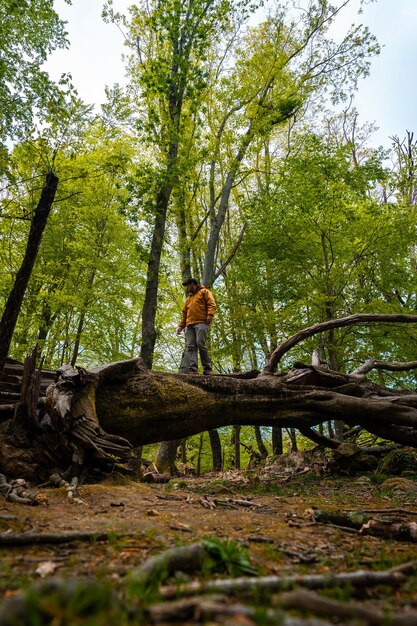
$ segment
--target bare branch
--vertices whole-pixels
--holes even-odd
[[[275,349],[270,358],[263,371],[264,375],[274,372],[282,357],[292,348],[306,339],[313,336],[336,328],[352,326],[365,323],[375,323],[379,322],[386,323],[417,323],[417,315],[399,314],[356,314],[342,318],[329,320],[324,322],[315,324],[300,331],[281,344]]]
[[[417,369],[417,361],[405,362],[387,362],[380,360],[370,359],[352,372],[350,375],[365,378],[367,373],[374,369],[384,370],[391,371],[408,371],[413,369]]]
[[[236,254],[242,242],[244,233],[248,224],[245,223],[242,228],[239,235],[238,239],[235,244],[232,250],[227,258],[222,264],[219,270],[215,273],[214,281],[221,275],[222,275]]]

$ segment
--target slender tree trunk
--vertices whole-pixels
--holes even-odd
[[[155,324],[159,276],[159,271],[166,225],[166,218],[168,206],[173,186],[169,184],[162,187],[157,196],[155,221],[148,264],[145,297],[142,312],[142,335],[140,355],[146,368],[151,369],[153,362],[153,357],[156,339],[156,333]]]
[[[41,318],[41,323],[38,332],[37,340],[37,344],[41,353],[42,353],[46,339],[55,319],[58,313],[52,314],[52,310],[48,303],[45,303],[42,311]]]
[[[184,465],[187,463],[187,439],[185,438],[181,440],[181,460]]]
[[[282,428],[274,427],[272,427],[272,451],[274,455],[282,455],[283,453],[283,439]]]
[[[268,451],[265,446],[262,438],[262,434],[259,426],[255,426],[254,429],[256,439],[258,447],[259,452],[262,458],[262,459],[266,459],[268,455]]]
[[[83,332],[84,324],[86,313],[91,296],[91,294],[95,279],[97,269],[95,268],[91,271],[88,282],[87,294],[83,302],[80,316],[77,328],[76,335],[73,352],[71,360],[71,366],[74,367],[78,356],[82,333]]]
[[[220,438],[217,430],[213,429],[208,431],[209,435],[212,453],[213,471],[221,471],[222,467],[222,451]]]
[[[297,439],[296,430],[295,428],[288,428],[287,431],[289,435],[291,443],[291,452],[294,452],[298,451]]]
[[[199,444],[198,451],[196,468],[196,472],[197,476],[201,476],[201,461],[202,453],[204,438],[204,433],[201,433],[199,439]]]
[[[177,222],[180,258],[181,275],[183,280],[184,281],[192,275],[191,266],[191,249],[187,232],[186,212],[185,205],[185,198],[181,198],[179,205],[177,216]]]
[[[233,436],[234,450],[234,454],[235,464],[234,462],[235,469],[241,469],[241,465],[240,444],[240,433],[241,429],[240,425],[234,425],[233,428]]]
[[[27,287],[36,259],[44,230],[48,219],[55,196],[58,184],[58,179],[53,172],[49,172],[46,177],[46,181],[41,193],[41,196],[31,221],[31,225],[25,253],[23,260],[8,298],[6,304],[0,323],[0,371],[3,370],[6,359],[8,355],[12,339]]]

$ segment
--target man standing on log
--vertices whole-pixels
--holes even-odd
[[[187,374],[194,375],[198,375],[198,368],[197,351],[199,352],[204,375],[212,375],[212,369],[211,362],[206,343],[207,332],[215,314],[216,306],[214,299],[210,291],[203,286],[194,278],[189,278],[182,284],[187,287],[187,296],[185,304],[182,311],[182,318],[177,330],[179,336],[185,327],[186,347],[189,362],[188,367]]]

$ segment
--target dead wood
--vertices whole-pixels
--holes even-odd
[[[312,509],[305,512],[305,516],[317,523],[328,524],[345,530],[356,529],[360,534],[367,535],[377,536],[394,540],[413,542],[417,542],[417,522],[410,522],[387,519],[380,519],[372,518],[372,513],[369,511],[358,510],[346,511],[329,511],[318,509]],[[387,509],[378,512],[382,513],[391,514],[401,512],[402,514],[407,513],[401,509]],[[417,514],[415,511],[411,514]]]
[[[211,429],[233,424],[304,428],[334,419],[341,419],[350,425],[357,423],[364,425],[369,431],[400,443],[417,446],[417,394],[402,395],[369,383],[354,382],[346,375],[310,367],[283,376],[272,376],[246,380],[223,377],[188,377],[184,375],[150,372],[140,372],[120,384],[104,385],[97,388],[96,401],[97,414],[104,429],[129,439],[133,445],[137,445],[171,439],[177,439]]]
[[[168,474],[162,473],[162,474],[155,472],[147,472],[143,474],[143,482],[148,483],[168,483],[171,479],[172,478],[170,474]]]
[[[36,347],[31,354],[27,356],[24,362],[21,389],[21,396],[15,407],[14,418],[16,424],[30,431],[34,431],[39,429],[39,425],[37,415],[38,399],[40,395],[41,377],[41,365],[39,369],[36,369],[37,351]]]
[[[75,369],[70,366],[64,366],[57,371],[58,380],[47,389],[47,405],[49,413],[57,431],[62,433],[61,444],[71,451],[73,461],[81,465],[85,464],[88,457],[98,461],[105,461],[111,464],[127,462],[134,459],[134,452],[128,440],[115,434],[108,433],[103,430],[97,418],[95,396],[97,387],[111,378],[115,382],[123,381],[132,371],[142,367],[138,358],[130,361],[117,362],[88,371],[82,368]]]
[[[8,483],[4,474],[0,474],[0,496],[2,495],[6,501],[22,504],[33,505],[45,504],[46,500],[45,496],[36,491],[31,490],[25,480],[21,479],[12,480]]]
[[[309,509],[304,514],[304,516],[318,523],[329,524],[347,528],[360,530],[365,523],[369,521],[370,516],[363,512],[358,510],[350,511],[313,509]]]
[[[408,371],[413,369],[417,369],[417,361],[407,362],[388,362],[380,360],[375,359],[371,359],[366,362],[350,373],[351,376],[362,377],[366,376],[366,374],[375,369],[390,371]]]
[[[300,331],[278,346],[273,352],[263,371],[264,375],[274,372],[282,357],[293,347],[311,336],[337,328],[352,326],[365,323],[417,323],[417,316],[413,315],[399,314],[356,314],[342,318],[335,319],[315,324]]]
[[[324,447],[332,449],[337,449],[341,442],[322,435],[317,431],[307,426],[299,427],[299,432],[304,436],[320,446],[320,447]]]
[[[417,542],[417,522],[395,522],[387,520],[375,519],[371,519],[360,528],[360,533],[364,535],[371,535],[395,540],[411,542]]]
[[[238,603],[231,604],[229,600],[220,596],[209,599],[203,598],[190,598],[154,605],[146,608],[144,613],[149,622],[157,624],[171,622],[179,622],[206,623],[217,618],[234,618],[236,622],[249,625],[259,623],[260,610]],[[271,609],[264,609],[261,614],[265,623],[276,624],[283,626],[330,626],[330,622],[309,618],[301,618],[284,615],[282,611]]]
[[[397,586],[404,582],[406,578],[402,571],[393,569],[385,571],[368,571],[360,570],[352,572],[319,575],[319,574],[300,576],[267,576],[252,578],[242,577],[204,582],[195,582],[182,585],[172,585],[160,588],[159,592],[161,597],[168,599],[175,598],[179,592],[184,596],[190,596],[208,593],[238,594],[242,593],[257,594],[262,591],[266,591],[274,593],[293,589],[298,586],[312,590],[329,588],[347,585],[357,588],[363,588],[380,585]]]
[[[408,509],[398,508],[386,508],[382,509],[361,509],[361,513],[368,514],[386,514],[388,515],[396,513],[396,514],[409,515],[417,515],[417,511],[412,510]],[[356,511],[356,510],[345,509],[348,513]]]
[[[176,571],[189,572],[201,571],[204,561],[209,558],[209,554],[206,548],[203,544],[190,544],[192,545],[169,549],[154,557],[149,559],[140,566],[132,570],[130,576],[132,581],[142,586],[146,587],[148,583],[155,583],[156,578],[158,583],[175,573]]]
[[[41,463],[51,469],[59,467],[66,469],[71,460],[81,466],[101,467],[110,469],[118,464],[127,467],[135,461],[133,447],[155,442],[178,439],[228,425],[246,425],[297,428],[307,436],[334,448],[337,444],[332,440],[321,440],[312,427],[330,420],[341,420],[350,426],[358,425],[379,437],[417,448],[417,394],[392,390],[341,373],[301,364],[286,374],[244,379],[225,376],[190,376],[144,370],[139,359],[115,363],[89,371],[65,366],[58,371],[57,380],[48,388],[45,408],[47,412],[46,430],[20,443],[8,421],[0,425],[0,469],[11,476],[18,472],[30,479]],[[10,454],[13,447],[25,450],[24,454]]]
[[[106,541],[110,538],[114,538],[115,533],[112,531],[107,532],[75,532],[53,533],[12,533],[14,534],[4,533],[0,534],[0,546],[14,546],[69,543],[76,541]],[[119,537],[138,537],[133,533],[124,533],[116,535]]]
[[[292,592],[284,593],[274,598],[274,603],[284,609],[288,610],[307,611],[315,615],[332,618],[336,617],[344,620],[357,619],[366,624],[379,626],[387,621],[387,615],[383,612],[356,604],[345,604],[326,598],[307,590],[299,590]],[[417,622],[417,612],[407,612],[406,614],[394,615],[390,614],[388,622],[390,626],[414,626]]]

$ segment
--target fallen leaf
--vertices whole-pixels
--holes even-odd
[[[53,561],[46,561],[40,563],[35,571],[35,573],[39,575],[42,579],[43,578],[55,572],[56,568],[58,567],[58,563],[57,563]]]

